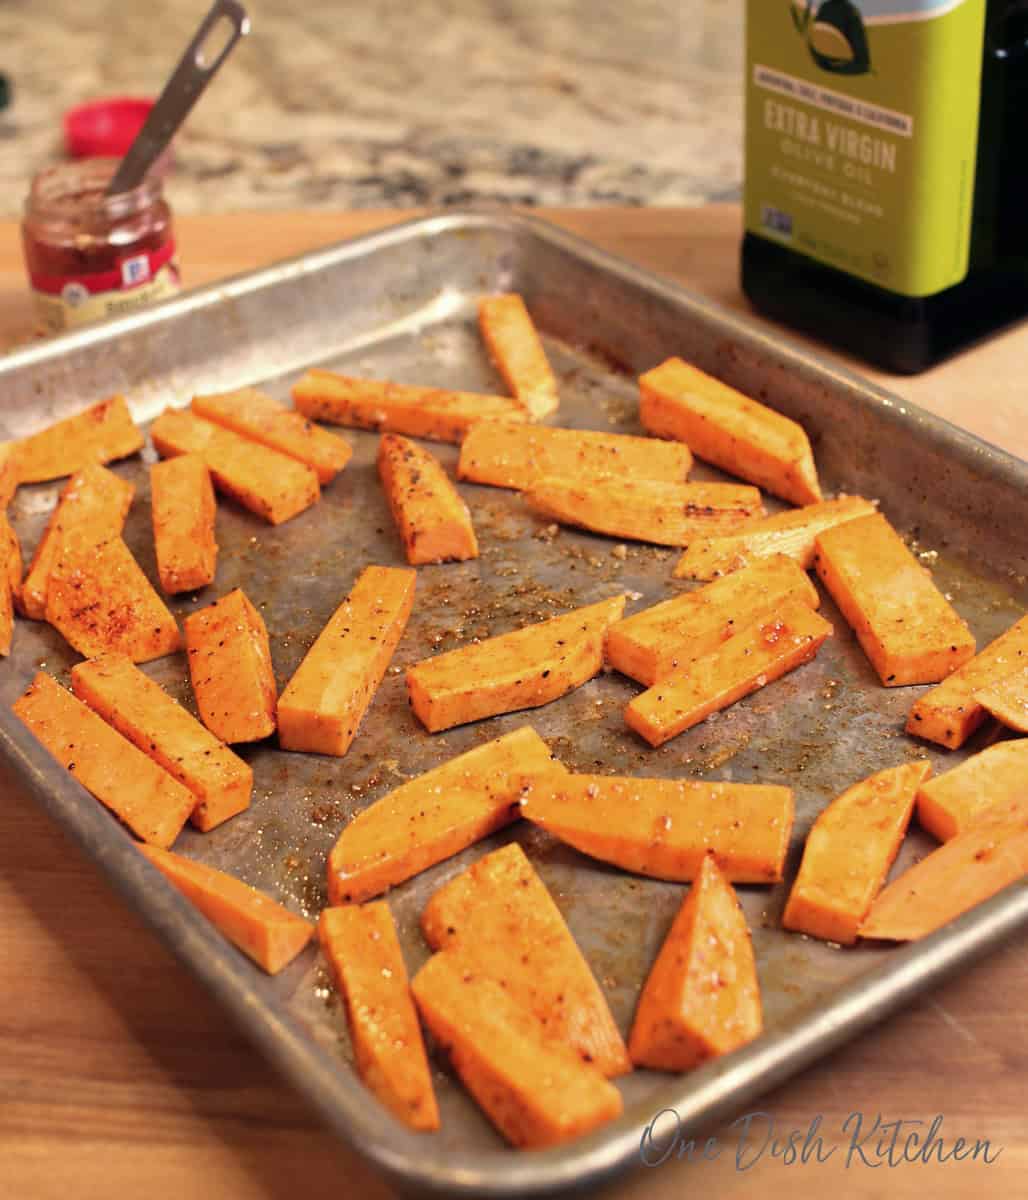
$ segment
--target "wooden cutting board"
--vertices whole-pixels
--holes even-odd
[[[257,1200],[376,1200],[394,1195],[333,1138],[50,821],[0,775],[0,1194],[21,1200],[100,1200],[139,1196]],[[1028,1033],[1028,964],[1021,939],[756,1104],[747,1140],[739,1127],[717,1130],[714,1159],[656,1165],[611,1189],[616,1200],[673,1200],[691,1193],[719,1198],[761,1196],[766,1200],[818,1200],[831,1192],[847,1200],[1008,1197],[1023,1193],[1028,1175],[1028,1121],[1025,1110]],[[734,205],[696,209],[559,211],[541,214],[635,262],[668,275],[734,308],[745,307],[736,283],[740,219]],[[914,380],[864,371],[896,392],[1028,458],[1028,403],[1024,384],[1028,329],[1022,327]],[[412,213],[294,213],[188,217],[179,222],[181,263],[187,283],[201,284],[393,222]],[[861,1140],[876,1122],[921,1121],[902,1129],[894,1156],[914,1129],[923,1132],[942,1113],[941,1138],[948,1155],[958,1139],[989,1139],[989,1158],[889,1164],[874,1149],[892,1130],[852,1147],[857,1112],[862,1116]],[[15,223],[0,223],[0,348],[24,340],[31,327]],[[795,1130],[797,1150],[819,1116],[822,1155],[787,1165],[780,1152]],[[767,1137],[772,1116],[780,1151],[775,1157]]]

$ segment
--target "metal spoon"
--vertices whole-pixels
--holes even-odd
[[[250,19],[243,5],[236,0],[215,0],[165,86],[143,126],[124,157],[106,190],[106,195],[111,196],[132,190],[142,182],[151,167],[166,147],[234,46],[250,29]],[[204,44],[213,29],[227,20],[232,32],[211,61],[205,57]]]

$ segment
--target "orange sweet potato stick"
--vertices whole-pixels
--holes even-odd
[[[411,705],[416,716],[431,733],[490,716],[544,705],[575,689],[602,670],[605,630],[622,615],[626,597],[622,595],[471,645],[424,660],[408,668],[406,675]]]
[[[309,369],[292,389],[292,397],[297,410],[309,418],[361,429],[385,432],[390,431],[410,436],[459,444],[475,422],[486,420],[525,422],[529,419],[528,410],[520,401],[510,398],[349,377],[318,369]]]
[[[462,561],[478,557],[478,546],[469,510],[440,463],[433,455],[405,437],[395,434],[384,434],[379,442],[378,469],[394,521],[398,527],[408,563],[415,565],[455,560]]]
[[[731,1052],[760,1036],[763,1026],[761,998],[749,928],[736,894],[718,868],[713,856],[705,856],[698,874],[669,931],[641,993],[629,1039],[629,1052],[634,1064],[662,1071],[685,1072],[712,1058]]]
[[[787,787],[708,781],[616,777],[571,774],[540,779],[528,788],[522,802],[522,816],[584,853],[633,873],[683,883],[695,879],[705,855],[712,853],[725,877],[736,883],[774,883],[781,880],[794,818],[793,792]]]
[[[994,683],[975,692],[973,699],[1007,727],[1019,733],[1028,733],[1028,654],[1019,670],[1003,676]]]
[[[150,472],[152,517],[157,568],[162,589],[169,594],[200,589],[214,581],[218,549],[215,535],[215,499],[209,471],[202,457],[195,454],[186,454],[152,465]]]
[[[280,746],[284,749],[344,756],[372,700],[406,626],[413,605],[416,577],[414,570],[371,566],[362,572],[351,591],[324,628],[279,698],[277,713]]]
[[[296,958],[314,935],[315,929],[311,923],[294,914],[269,897],[229,874],[206,865],[151,846],[140,846],[142,851],[158,870],[231,942],[267,973],[276,974]]]
[[[191,404],[192,411],[198,416],[286,455],[314,469],[322,486],[330,483],[347,464],[352,456],[352,448],[341,436],[319,428],[301,414],[284,406],[255,388],[244,388],[233,392],[194,397]]]
[[[19,540],[5,513],[0,510],[0,655],[7,656],[10,652],[13,637],[14,615],[14,602],[20,595],[22,578],[22,558]]]
[[[625,722],[652,746],[658,746],[699,723],[713,712],[720,711],[813,658],[832,630],[832,626],[802,600],[784,601],[773,616],[765,616],[721,645],[717,650],[670,674],[633,699],[625,710]]]
[[[10,441],[0,443],[0,509],[6,510],[14,496],[19,482],[18,455],[19,442]]]
[[[619,1116],[623,1107],[619,1091],[594,1068],[584,1063],[563,1044],[540,1040],[538,1022],[492,979],[481,975],[447,953],[432,957],[413,979],[412,988],[421,1016],[439,1046],[447,1053],[456,1073],[499,1131],[515,1146],[528,1149],[548,1147],[578,1137]]]
[[[39,672],[23,696],[13,704],[13,711],[38,740],[91,794],[119,818],[138,838],[164,848],[174,843],[196,802],[192,793],[45,673]]]
[[[19,483],[41,482],[69,475],[91,464],[100,464],[135,454],[144,444],[143,434],[134,423],[122,396],[113,396],[18,442],[16,452]]]
[[[535,420],[541,420],[555,413],[559,406],[558,386],[535,326],[521,296],[515,293],[480,298],[478,306],[479,328],[490,355],[514,396],[524,403]]]
[[[252,742],[267,737],[276,730],[277,690],[273,670],[267,629],[259,613],[240,589],[236,589],[219,600],[185,618],[184,634],[192,685],[201,719],[215,737],[226,743]]]
[[[357,1069],[366,1085],[398,1119],[417,1132],[439,1129],[439,1115],[424,1044],[394,921],[386,902],[322,909],[318,925],[320,944],[344,999]]]
[[[218,490],[273,525],[289,520],[316,503],[320,494],[317,473],[305,464],[183,410],[167,409],[151,426],[151,438],[162,458],[191,453],[202,457]]]
[[[520,817],[519,797],[524,788],[535,778],[564,770],[535,731],[527,726],[466,752],[404,784],[365,809],[347,824],[328,859],[328,891],[332,904],[360,903],[461,851]]]
[[[1025,782],[1028,777],[1028,740],[1018,739],[994,745],[968,758],[958,766],[922,784],[917,793],[917,815],[920,825],[941,841],[947,841],[971,828],[996,805],[1012,803],[1027,796]]]
[[[433,894],[422,913],[422,928],[429,945],[459,959],[462,965],[497,982],[511,999],[535,1016],[537,1037],[572,1047],[582,1060],[610,1077],[630,1070],[626,1049],[600,988],[544,884],[516,842],[484,856]]]
[[[857,783],[833,800],[818,816],[807,837],[802,862],[782,918],[783,927],[846,946],[855,943],[860,928],[897,855],[912,815],[916,792],[932,770],[928,762],[914,762],[883,770]]]

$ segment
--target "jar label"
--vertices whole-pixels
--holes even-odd
[[[156,251],[133,254],[122,259],[109,271],[78,275],[54,276],[31,272],[29,281],[34,294],[38,320],[43,333],[57,333],[98,319],[125,314],[176,294],[181,290],[174,241],[170,240]]]
[[[745,218],[746,230],[904,296],[927,296],[962,281],[968,271],[986,0],[748,0]]]

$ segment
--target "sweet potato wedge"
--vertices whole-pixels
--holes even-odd
[[[150,470],[152,518],[158,574],[162,589],[169,595],[200,589],[214,581],[218,549],[215,535],[215,499],[209,471],[202,457],[196,454],[186,454],[154,464]]]
[[[788,787],[708,781],[631,778],[570,774],[545,778],[531,785],[522,800],[522,815],[581,852],[634,873],[684,883],[695,879],[705,855],[711,852],[725,876],[734,883],[775,883],[781,880],[794,817],[793,793]]]
[[[19,442],[9,441],[0,443],[0,509],[6,510],[14,496],[19,482],[18,455]]]
[[[382,679],[405,628],[413,604],[416,576],[414,570],[371,566],[363,570],[350,593],[330,619],[279,698],[277,716],[280,746],[284,749],[344,756]]]
[[[973,700],[1004,725],[1018,733],[1028,733],[1028,654],[1021,669],[1003,677],[995,683],[974,693]]]
[[[725,708],[813,658],[832,630],[832,626],[802,600],[792,599],[734,636],[708,655],[664,677],[630,702],[625,711],[625,722],[652,746],[659,746],[703,720],[713,712]]]
[[[878,896],[860,930],[860,937],[908,942],[926,936],[1028,874],[1028,805],[1020,798],[999,807],[931,853],[890,883]]]
[[[368,807],[347,824],[328,858],[328,887],[331,904],[360,903],[455,854],[520,817],[519,795],[533,779],[552,773],[565,773],[544,742],[532,728],[527,726],[464,753],[400,786]]]
[[[364,1083],[401,1122],[419,1132],[439,1129],[439,1115],[425,1047],[393,918],[386,902],[322,909],[318,925],[320,943],[345,1004],[356,1066]]]
[[[543,517],[604,534],[667,546],[682,546],[705,533],[730,531],[744,527],[764,514],[761,493],[751,486],[720,483],[688,483],[676,484],[643,480],[610,478],[588,479],[544,477],[532,484],[525,494],[528,504]]]
[[[816,538],[821,532],[852,519],[875,514],[876,508],[871,502],[856,496],[840,496],[833,499],[786,511],[748,523],[737,531],[697,537],[689,543],[674,569],[674,577],[705,581],[728,574],[763,558],[775,555],[787,555],[805,569],[812,567]]]
[[[291,912],[263,893],[225,872],[152,846],[139,847],[159,871],[231,942],[267,973],[276,974],[296,958],[315,934],[315,926]]]
[[[423,1020],[439,1046],[447,1053],[456,1073],[497,1129],[512,1145],[529,1150],[551,1146],[582,1135],[619,1116],[623,1108],[620,1092],[599,1073],[560,1043],[540,1040],[538,1022],[492,979],[478,974],[461,959],[438,953],[423,966],[413,980],[412,990]]]
[[[633,1064],[658,1070],[684,1072],[710,1059],[731,1052],[760,1036],[763,1026],[761,998],[749,928],[735,892],[717,866],[713,856],[707,855],[668,933],[640,995],[628,1043]]]
[[[183,410],[168,409],[154,421],[150,432],[154,445],[163,458],[190,453],[199,455],[207,466],[217,489],[274,526],[291,519],[318,501],[320,493],[317,472],[305,464]]]
[[[432,454],[408,439],[396,434],[387,433],[379,440],[378,469],[394,521],[400,533],[407,560],[412,565],[478,558],[478,545],[468,508],[439,462]]]
[[[511,398],[348,377],[319,369],[309,369],[291,389],[295,408],[309,418],[361,429],[404,434],[409,436],[459,444],[474,423],[485,420],[524,422],[529,420],[528,410],[520,401]]]
[[[5,569],[6,563],[0,563],[0,571],[4,572],[0,578],[0,656],[6,657],[10,654],[13,640],[14,617],[13,594],[10,583],[10,578]]]
[[[1028,615],[1018,620],[1012,627],[951,674],[939,685],[921,696],[912,706],[906,726],[907,732],[953,749],[958,749],[987,718],[987,710],[974,695],[1019,667],[1028,665]]]
[[[10,652],[13,635],[14,617],[14,601],[20,597],[22,577],[22,558],[19,540],[4,511],[0,508],[0,655],[7,656]]]
[[[489,422],[479,424],[469,430],[462,443],[458,466],[458,477],[462,480],[525,491],[547,477],[595,480],[602,477],[684,483],[692,464],[692,457],[686,446],[649,438],[597,431]]]
[[[91,464],[101,464],[137,453],[144,444],[143,434],[134,423],[122,396],[112,396],[71,417],[59,421],[45,429],[20,441],[15,452],[17,461],[19,483],[42,482],[69,475]]]
[[[136,662],[145,662],[174,652],[180,646],[180,633],[176,622],[119,536],[94,543],[91,537],[67,534],[61,536],[59,552],[49,575],[45,617],[84,658],[110,653],[124,654]]]
[[[760,620],[773,615],[786,601],[797,600],[816,610],[821,602],[817,591],[802,568],[783,555],[755,561],[753,565],[699,589],[662,602],[614,623],[607,632],[606,662],[647,687],[693,661],[717,650],[721,644]]]
[[[193,794],[49,676],[39,672],[26,692],[12,706],[16,715],[60,764],[139,838],[165,849],[174,842],[196,803]]]
[[[305,464],[315,470],[321,485],[329,484],[352,458],[352,447],[341,436],[319,428],[301,414],[286,407],[255,388],[244,388],[233,392],[193,397],[191,409],[198,416]]]
[[[686,443],[696,456],[796,504],[805,505],[821,501],[822,496],[808,436],[800,425],[676,357],[670,359],[640,377],[640,418],[644,427],[654,434]]]
[[[968,626],[936,587],[929,572],[922,567],[884,516],[877,514],[844,523],[817,535],[814,565],[886,688],[941,681],[973,657],[976,641]]]
[[[783,927],[846,946],[856,942],[860,926],[884,883],[906,833],[918,789],[931,772],[930,764],[924,760],[883,770],[855,784],[833,800],[817,818],[806,839],[802,862],[782,916]]]
[[[922,784],[917,793],[917,815],[920,825],[941,841],[947,841],[971,828],[996,805],[1012,803],[1024,798],[1028,804],[1028,792],[1025,782],[1028,777],[1028,740],[1019,739],[1002,742],[968,758],[958,766]]]
[[[59,501],[37,545],[22,587],[19,608],[23,615],[38,620],[45,619],[49,579],[65,533],[100,539],[120,536],[134,495],[134,486],[100,465],[90,465],[76,472],[62,491]]]
[[[474,644],[421,661],[408,668],[406,676],[412,711],[431,733],[498,714],[544,705],[579,687],[602,669],[604,638],[608,627],[622,615],[626,598],[622,595]]]
[[[267,629],[259,613],[239,588],[184,619],[184,631],[191,681],[201,719],[215,737],[226,743],[252,742],[267,737],[276,730],[277,690],[273,670]]]
[[[190,821],[203,832],[211,830],[249,806],[253,782],[251,768],[224,745],[158,685],[122,655],[109,655],[79,663],[70,671],[74,694],[144,753],[190,790],[196,800]]]
[[[535,420],[541,420],[556,412],[560,404],[557,384],[534,324],[521,296],[517,294],[503,294],[480,298],[478,306],[479,329],[490,355],[514,396],[524,404]]]
[[[422,929],[430,946],[460,960],[461,964],[497,982],[514,1003],[524,1006],[535,1017],[537,1037],[569,1046],[584,1061],[610,1077],[630,1070],[627,1052],[600,988],[545,886],[517,843],[511,843],[483,857],[434,893],[422,913]]]

